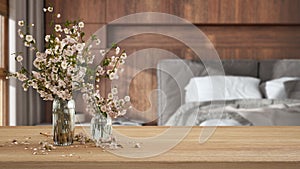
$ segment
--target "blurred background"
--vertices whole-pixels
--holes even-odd
[[[17,35],[17,20],[24,20],[30,23],[35,23],[35,29],[34,34],[38,41],[43,42],[44,35],[48,34],[51,30],[49,23],[52,19],[50,15],[43,13],[42,8],[50,5],[54,7],[54,12],[62,14],[60,19],[55,19],[55,23],[61,23],[66,20],[73,20],[82,19],[85,23],[86,38],[90,37],[97,30],[106,25],[107,32],[101,39],[103,48],[107,48],[114,42],[116,37],[138,28],[157,27],[171,31],[176,31],[175,27],[181,27],[185,25],[165,24],[110,24],[114,20],[127,15],[142,12],[160,12],[174,15],[186,19],[206,34],[216,49],[221,59],[267,59],[300,58],[300,0],[294,0],[44,0],[0,0],[0,121],[0,125],[39,125],[50,124],[52,119],[52,102],[42,101],[34,90],[24,92],[19,82],[5,79],[5,71],[15,71],[16,63],[12,54],[16,51],[22,51],[28,56],[24,61],[29,67],[32,62],[32,53],[23,47],[21,42]],[[156,69],[148,69],[137,74],[130,82],[129,93],[133,107],[140,111],[146,111],[146,114],[133,111],[129,111],[127,117],[148,125],[157,125],[157,101],[155,95],[149,99],[150,92],[157,88]],[[142,49],[153,48],[158,48],[170,51],[181,58],[192,60],[198,59],[194,53],[183,43],[170,37],[154,34],[143,34],[130,37],[118,43],[129,55]],[[89,122],[89,117],[85,113],[78,116],[82,123]],[[127,65],[124,74],[132,74],[133,70]],[[142,58],[136,62],[149,62],[153,62]],[[182,29],[182,34],[190,34]],[[43,43],[38,48],[43,49]],[[82,110],[77,110],[79,115]],[[102,88],[105,90],[105,83]]]

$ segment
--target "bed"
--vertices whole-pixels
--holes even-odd
[[[250,126],[254,125],[257,126],[287,125],[289,126],[300,125],[300,60],[293,59],[273,60],[226,60],[218,61],[214,60],[202,62],[176,59],[161,60],[157,65],[158,97],[158,125],[179,126],[212,126],[216,125],[231,126],[239,126],[243,125]],[[219,64],[223,65],[223,67],[214,66]]]

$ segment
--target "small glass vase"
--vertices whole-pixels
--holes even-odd
[[[105,117],[102,113],[96,113],[91,120],[91,137],[92,139],[96,144],[103,143],[111,141],[112,129],[112,121],[110,116]]]
[[[75,104],[74,100],[66,100],[55,98],[53,102],[53,110],[52,108],[53,114],[53,137],[54,145],[61,146],[65,146],[70,145],[74,142],[73,141],[75,126]]]

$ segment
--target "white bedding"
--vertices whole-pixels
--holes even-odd
[[[200,125],[205,126],[217,125],[228,126],[243,125],[266,126],[291,126],[300,125],[300,101],[275,101],[263,99],[256,99],[252,100],[238,100],[227,102],[224,104],[221,102],[211,104],[207,102],[199,102],[189,103],[185,104],[178,109],[167,121],[166,125],[171,126],[196,126]],[[258,107],[253,106],[256,102]],[[248,101],[249,107],[246,106]],[[258,103],[259,102],[264,102],[262,103]]]

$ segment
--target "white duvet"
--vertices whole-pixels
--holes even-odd
[[[291,126],[300,125],[300,102],[298,103],[294,101],[290,102],[291,101],[276,102],[262,99],[260,100],[252,100],[234,101],[222,103],[220,102],[216,104],[204,103],[199,102],[189,103],[182,106],[170,117],[165,125],[172,126],[217,126],[236,126],[243,125],[266,126]],[[247,102],[248,102],[250,106],[247,106]]]

